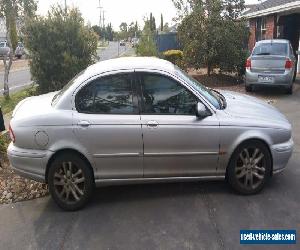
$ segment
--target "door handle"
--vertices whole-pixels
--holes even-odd
[[[84,127],[89,127],[90,125],[91,124],[87,121],[80,121],[78,124],[79,126]]]
[[[148,122],[147,123],[147,127],[150,128],[157,128],[159,124],[157,121],[150,121]]]

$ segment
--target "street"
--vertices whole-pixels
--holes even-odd
[[[9,83],[10,91],[13,92],[21,89],[31,84],[31,76],[29,68],[27,69],[23,69],[17,70],[10,72],[9,79]],[[3,90],[3,86],[4,72],[0,72],[0,81],[1,85],[0,94],[2,94]]]
[[[300,186],[300,114],[299,107],[300,89],[298,83],[292,96],[274,92],[274,97],[279,98],[275,105],[288,117],[293,126],[293,136],[295,143],[295,150],[286,170],[282,174],[273,177],[264,190],[259,194],[251,196],[243,196],[233,193],[225,182],[204,182],[119,186],[100,188],[96,190],[93,200],[85,209],[77,212],[65,212],[59,209],[49,197],[19,203],[0,206],[0,240],[2,249],[181,249],[241,249],[239,235],[240,229],[299,229],[300,223],[300,198],[299,194]],[[289,245],[287,249],[299,249],[299,245]],[[272,245],[272,249],[284,249],[280,246]],[[266,246],[259,246],[259,249],[270,249]],[[243,249],[250,249],[252,246],[243,246]]]
[[[10,73],[9,78],[9,82],[10,92],[14,92],[23,88],[31,84],[32,82],[29,68],[27,69],[23,69],[12,71]],[[120,56],[126,52],[133,50],[130,46],[119,46],[119,42],[110,42],[108,46],[108,47],[105,48],[97,51],[99,58],[100,56],[100,61],[111,59]],[[3,86],[4,72],[0,72],[0,84],[1,89],[0,90],[0,94],[2,94],[3,90]]]

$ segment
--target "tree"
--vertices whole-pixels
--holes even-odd
[[[67,83],[77,74],[95,61],[97,45],[97,38],[92,29],[84,25],[84,21],[80,13],[77,9],[68,9],[66,13],[64,8],[58,6],[51,9],[46,17],[39,17],[31,21],[26,25],[25,32],[25,44],[29,51],[30,57],[30,69],[33,80],[39,85],[38,89],[40,93],[45,93],[58,90],[62,88]]]
[[[34,17],[37,7],[35,0],[0,0],[0,17],[4,17],[6,24],[7,36],[7,42],[10,49],[9,54],[4,56],[3,61],[5,70],[4,75],[4,90],[3,94],[5,98],[9,98],[9,87],[8,83],[9,77],[9,73],[13,62],[14,52],[17,46],[18,41],[17,26],[16,28],[17,18],[22,24],[26,23],[28,19]]]
[[[163,32],[164,27],[163,14],[161,14],[161,18],[160,31]]]
[[[179,40],[183,46],[183,50],[187,61],[190,65],[196,68],[207,67],[207,74],[209,75],[214,67],[218,67],[222,70],[231,71],[238,71],[241,66],[241,62],[245,56],[244,43],[248,36],[247,28],[243,19],[237,20],[237,19],[244,7],[244,0],[228,0],[224,1],[220,0],[173,0],[178,9],[183,13],[181,22],[178,29]]]
[[[143,56],[158,56],[158,51],[156,46],[155,37],[155,33],[151,28],[151,26],[154,24],[151,24],[151,16],[150,16],[150,21],[149,19],[144,21],[145,22],[144,26],[140,39],[139,43],[136,50],[138,55]]]

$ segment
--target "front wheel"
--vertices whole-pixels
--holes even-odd
[[[265,144],[259,141],[249,141],[242,144],[237,148],[233,154],[228,167],[227,172],[228,181],[232,188],[239,193],[247,195],[257,193],[261,191],[271,175],[271,171],[272,163],[270,152]]]
[[[64,153],[57,156],[51,164],[49,171],[48,178],[49,191],[53,199],[57,204],[60,207],[65,210],[72,211],[78,210],[84,206],[89,200],[91,196],[94,187],[94,183],[93,174],[91,168],[86,161],[79,156],[73,153]]]

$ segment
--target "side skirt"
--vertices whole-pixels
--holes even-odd
[[[203,181],[224,180],[225,180],[225,175],[221,175],[219,176],[209,176],[189,177],[175,177],[155,178],[139,178],[119,179],[97,179],[96,178],[95,183],[97,187],[102,186],[120,185],[127,184],[140,184],[155,183],[159,183],[180,182],[186,182]]]

